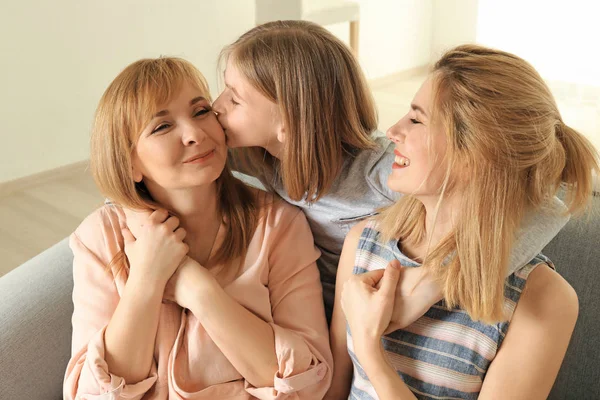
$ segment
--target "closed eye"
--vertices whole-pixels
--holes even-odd
[[[411,123],[416,124],[420,124],[421,122],[416,119],[412,118],[410,119]]]
[[[165,123],[163,123],[156,127],[151,133],[151,134],[156,133],[160,131],[164,130],[170,127],[172,125]]]
[[[206,114],[210,111],[206,108],[203,108],[195,112],[194,117],[201,116]]]

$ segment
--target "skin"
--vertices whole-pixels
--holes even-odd
[[[578,314],[578,300],[573,288],[559,275],[547,266],[539,266],[531,272],[512,319],[510,327],[501,347],[487,372],[479,399],[545,399],[549,394],[565,354]],[[361,222],[352,229],[346,239],[338,269],[335,305],[331,329],[331,340],[335,366],[333,383],[326,399],[347,398],[350,389],[352,373],[352,364],[346,349],[346,320],[351,330],[356,355],[374,387],[380,399],[414,399],[415,397],[388,362],[380,340],[390,323],[397,298],[397,288],[404,271],[396,262],[390,263],[385,270],[372,271],[361,275],[353,275],[354,257],[360,235],[367,222]],[[433,217],[439,196],[438,190],[443,168],[430,161],[442,159],[446,146],[445,138],[439,126],[427,116],[431,115],[433,79],[429,78],[415,96],[410,112],[388,131],[387,135],[396,145],[396,149],[410,160],[410,166],[402,169],[395,167],[387,182],[391,189],[405,193],[412,193],[424,204],[426,211],[426,239],[421,243],[402,243],[402,251],[417,259],[425,257],[428,240],[434,245],[451,230],[457,217],[456,206],[460,201],[460,189],[443,202],[434,227]],[[423,166],[429,166],[427,175],[420,170]],[[423,183],[424,176],[429,176],[428,182]]]
[[[285,140],[285,129],[282,122],[281,114],[277,105],[249,83],[238,70],[230,59],[227,64],[224,78],[226,87],[222,93],[214,102],[214,109],[218,114],[218,118],[226,134],[228,146],[232,148],[243,147],[262,147],[275,157],[279,158],[282,154],[283,144]]]
[[[136,181],[143,180],[154,199],[177,214],[179,218],[171,217],[163,210],[147,213],[127,212],[128,229],[124,229],[125,251],[130,260],[131,270],[124,294],[107,328],[105,340],[109,370],[125,378],[127,383],[135,383],[147,377],[151,366],[161,304],[163,297],[189,309],[199,320],[215,343],[244,378],[255,387],[274,386],[273,378],[278,368],[272,327],[234,301],[222,288],[211,272],[211,249],[218,247],[215,238],[222,221],[218,211],[216,180],[221,173],[226,161],[227,150],[223,131],[203,94],[193,86],[184,84],[171,101],[164,105],[140,135],[133,153],[133,176]],[[195,157],[197,162],[186,162]],[[245,335],[237,335],[244,330]]]
[[[277,104],[270,100],[246,80],[230,59],[227,64],[224,76],[226,87],[213,105],[227,138],[227,145],[232,148],[243,147],[262,147],[275,157],[279,157],[282,151],[282,147],[285,142],[286,129],[282,122],[281,115]],[[429,307],[439,301],[442,297],[441,287],[427,277],[421,270],[412,269],[403,273],[403,278],[398,288],[398,296],[389,330],[393,331],[407,326],[426,312]],[[402,177],[394,177],[395,180],[401,181]]]

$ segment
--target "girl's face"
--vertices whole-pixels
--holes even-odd
[[[136,143],[133,153],[133,174],[136,182],[143,181],[152,193],[153,188],[174,189],[184,189],[212,183],[220,176],[225,165],[227,154],[224,133],[204,94],[192,85],[184,83],[172,100],[162,106],[142,132]]]
[[[234,65],[230,59],[227,63],[224,77],[226,87],[213,104],[214,109],[218,114],[218,119],[223,127],[227,140],[227,145],[232,148],[243,147],[261,147],[267,150],[272,156],[279,157],[284,139],[284,131],[281,116],[277,104],[271,101],[248,82]]]
[[[431,112],[433,104],[433,89],[434,79],[430,76],[421,87],[415,96],[408,113],[387,131],[386,136],[395,143],[395,160],[387,183],[389,188],[400,193],[426,196],[439,194],[446,170],[445,156],[447,145],[447,140],[442,127],[431,120]]]

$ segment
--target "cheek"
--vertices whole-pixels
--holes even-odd
[[[164,173],[165,169],[173,165],[180,155],[177,146],[167,137],[162,137],[158,138],[152,138],[150,143],[144,143],[138,150],[138,159],[148,173],[152,175]]]

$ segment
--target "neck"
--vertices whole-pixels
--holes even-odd
[[[219,200],[216,182],[191,188],[173,190],[155,186],[150,182],[147,186],[154,200],[170,211],[174,212],[180,220],[180,226],[186,230],[185,242],[189,245],[190,249],[188,255],[202,264],[206,263],[213,247],[217,233],[222,221],[219,204]]]
[[[460,203],[460,196],[450,196],[446,195],[438,209],[438,204],[440,200],[440,196],[417,196],[417,199],[422,202],[425,207],[426,216],[425,217],[425,242],[420,244],[430,248],[435,248],[453,229],[457,220],[458,206]]]
[[[283,143],[276,139],[272,139],[268,141],[264,147],[265,150],[274,157],[280,160],[283,155]]]

